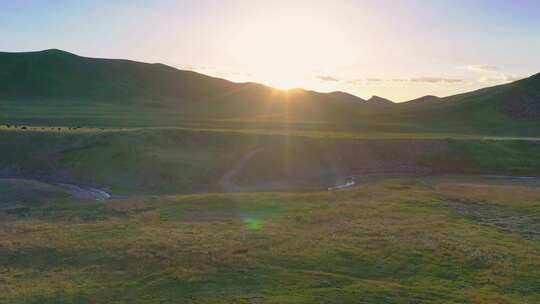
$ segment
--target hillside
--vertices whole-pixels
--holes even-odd
[[[426,95],[415,99],[404,102],[403,104],[406,105],[416,104],[437,101],[441,98],[440,97],[432,95]]]
[[[367,100],[367,102],[373,105],[378,106],[389,106],[394,104],[394,102],[385,98],[377,96],[372,96],[371,98]]]
[[[149,64],[125,60],[86,58],[58,50],[48,50],[39,52],[17,53],[0,53],[0,124],[17,124],[45,126],[136,127],[167,127],[171,126],[240,129],[296,129],[321,131],[419,133],[448,133],[521,136],[540,136],[540,74],[517,82],[444,98],[428,96],[398,105],[378,96],[365,100],[344,92],[322,93],[298,89],[284,91],[253,83],[236,83],[158,64]]]
[[[530,119],[540,119],[540,74],[535,75],[522,81],[519,81],[511,85],[508,91],[503,93],[498,97],[501,101],[502,109],[514,117]]]
[[[0,55],[0,303],[466,303],[539,303],[540,295],[540,233],[540,157],[540,144],[534,140],[485,139],[483,135],[538,135],[537,102],[538,76],[515,83],[445,98],[427,98],[399,105],[377,96],[367,101],[341,91],[325,94],[300,89],[283,91],[252,83],[239,84],[161,65],[119,60],[85,58],[55,50],[41,52]]]
[[[324,94],[298,89],[285,92],[254,83],[235,83],[188,71],[184,71],[160,64],[149,64],[124,60],[86,58],[58,50],[47,50],[41,52],[19,53],[0,53],[0,98],[3,102],[5,112],[15,114],[5,118],[15,120],[20,113],[20,123],[27,122],[44,123],[43,116],[51,117],[51,124],[70,123],[69,118],[82,118],[83,123],[122,125],[122,118],[131,115],[130,125],[174,125],[178,120],[201,119],[269,119],[307,121],[329,121],[346,117],[350,118],[365,101],[352,95],[340,92]],[[118,123],[109,116],[118,114]],[[44,115],[33,115],[40,112]]]
[[[472,174],[540,176],[540,161],[537,156],[540,151],[540,145],[534,142],[494,141],[472,139],[374,138],[334,138],[323,135],[316,137],[298,136],[281,134],[267,135],[234,132],[167,129],[113,130],[38,130],[0,130],[0,178],[34,180],[51,184],[64,183],[103,189],[114,195],[197,193],[219,192],[292,190],[319,190],[328,188],[352,178],[361,183],[374,179],[382,179],[404,176],[450,174]]]
[[[420,120],[426,125],[439,130],[447,129],[460,130],[467,133],[500,134],[531,136],[538,136],[540,132],[540,87],[540,73],[531,77],[513,83],[486,88],[471,92],[442,98],[428,96],[399,105],[399,109],[395,111],[396,119],[401,121]]]

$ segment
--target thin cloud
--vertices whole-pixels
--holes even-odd
[[[512,82],[520,80],[525,78],[526,77],[518,76],[510,75],[506,75],[505,80],[505,81],[510,82]]]
[[[180,69],[185,70],[187,70],[194,71],[199,69],[201,69],[195,66],[187,65],[181,65],[177,67]]]
[[[364,83],[362,79],[352,79],[354,80],[349,80],[345,82],[348,84],[353,85],[357,86],[356,85],[360,86]]]
[[[495,75],[481,77],[478,82],[487,83],[505,83],[517,81],[523,79],[524,77],[514,75],[510,75],[502,74],[503,73]]]
[[[483,64],[477,65],[470,65],[464,68],[467,70],[476,73],[479,77],[477,81],[481,83],[490,83],[499,84],[517,81],[518,80],[523,79],[523,77],[517,76],[512,74],[508,74],[500,70],[497,66],[493,65]]]
[[[476,65],[470,65],[465,67],[465,69],[471,71],[481,73],[486,73],[495,72],[499,70],[499,68],[498,67],[494,65],[484,64],[478,64]]]
[[[316,77],[318,79],[322,81],[329,82],[339,82],[339,79],[335,77],[327,75],[320,75]]]
[[[462,79],[447,78],[439,77],[418,77],[414,78],[411,78],[410,81],[416,83],[444,83],[453,84],[458,83],[462,83],[465,81]]]
[[[370,77],[366,78],[361,78],[349,80],[348,79],[345,83],[355,86],[375,85],[381,85],[387,82],[387,80],[381,78],[377,78]]]
[[[390,79],[374,78],[354,79],[345,82],[348,84],[358,86],[374,84],[378,85],[393,86],[398,86],[418,84],[426,83],[433,84],[457,84],[466,82],[464,79],[453,78],[435,77],[414,77],[412,78],[394,78]]]

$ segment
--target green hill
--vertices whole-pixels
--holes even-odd
[[[440,130],[446,129],[459,130],[470,133],[478,132],[485,134],[502,134],[536,136],[540,134],[540,74],[513,83],[481,89],[476,91],[442,98],[425,98],[397,105],[398,110],[393,112],[394,119],[402,121],[421,121],[424,126]]]
[[[53,184],[64,183],[99,188],[116,195],[129,195],[288,190],[315,190],[326,189],[354,177],[359,183],[399,176],[434,175],[443,174],[474,174],[540,176],[540,145],[534,142],[482,140],[409,139],[405,138],[375,139],[317,137],[251,134],[238,132],[217,132],[169,129],[145,129],[124,131],[74,130],[0,130],[0,178],[35,180]]]
[[[331,121],[345,117],[351,119],[364,100],[345,93],[322,94],[299,89],[285,92],[254,83],[235,83],[188,71],[184,71],[160,64],[149,64],[123,60],[85,58],[57,50],[49,50],[41,52],[21,53],[0,53],[0,98],[3,104],[3,121],[34,124],[71,125],[76,122],[92,125],[121,126],[175,125],[189,120],[220,119],[262,120]]]
[[[540,75],[509,84],[443,98],[424,98],[397,105],[377,96],[367,101],[344,92],[320,93],[298,89],[284,91],[253,83],[236,83],[188,71],[184,71],[160,64],[149,64],[125,60],[86,58],[58,50],[47,50],[39,52],[17,53],[0,53],[0,123],[12,124],[108,127],[189,126],[243,129],[305,129],[323,131],[438,133],[458,133],[492,135],[535,136],[540,135]]]
[[[539,76],[502,86],[444,98],[428,97],[398,105],[377,96],[367,101],[342,92],[324,94],[300,89],[283,91],[252,83],[239,84],[165,66],[128,61],[86,58],[56,50],[28,53],[0,53],[0,303],[511,303],[538,303],[540,299],[540,248],[540,172],[540,145],[536,140],[486,139],[484,135],[539,136]],[[335,190],[352,182],[354,189]]]

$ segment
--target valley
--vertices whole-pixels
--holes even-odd
[[[58,50],[24,53],[0,53],[0,303],[457,303],[535,303],[540,301],[540,220],[540,124],[536,114],[540,95],[540,75],[503,85],[443,98],[426,97],[400,104],[377,97],[366,100],[343,92],[321,93],[301,89],[279,90],[255,83],[235,83],[158,64],[82,57]]]

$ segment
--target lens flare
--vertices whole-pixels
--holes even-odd
[[[243,218],[242,221],[245,227],[249,230],[261,230],[264,226],[265,221],[261,219],[251,218]]]

